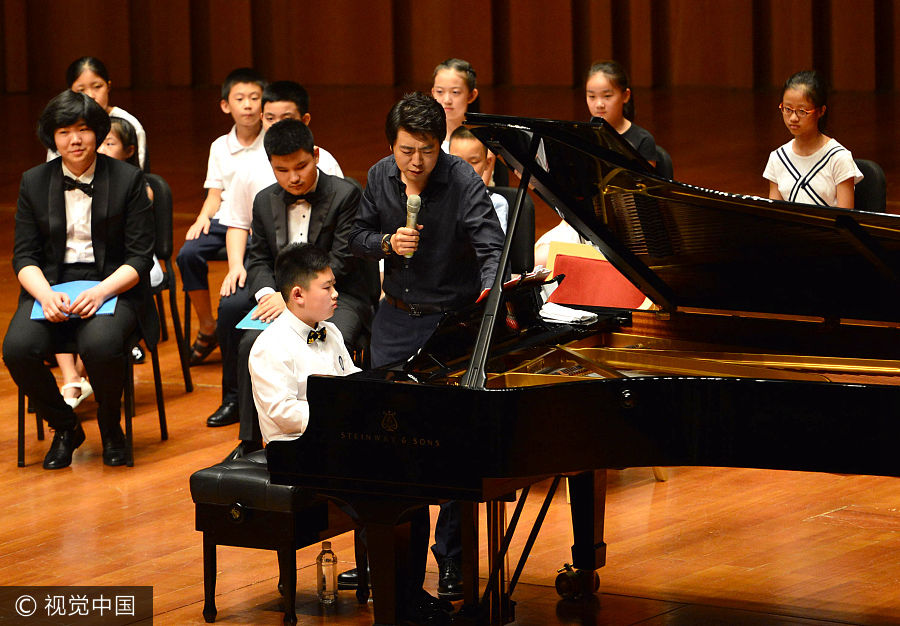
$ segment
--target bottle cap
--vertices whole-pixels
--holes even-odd
[[[325,550],[331,550],[331,545],[330,541],[323,541],[322,545],[322,549]]]

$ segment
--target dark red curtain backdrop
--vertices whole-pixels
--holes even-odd
[[[388,85],[426,82],[436,62],[455,55],[473,62],[484,85],[577,85],[591,59],[614,57],[627,65],[637,86],[715,85],[742,88],[776,86],[795,70],[812,66],[825,72],[839,90],[897,89],[900,85],[896,59],[900,39],[893,37],[900,14],[899,0],[252,0],[0,0],[0,92],[60,90],[66,65],[77,56],[94,55],[104,59],[118,88],[218,84],[230,68],[251,64],[273,78],[292,78],[311,85]]]

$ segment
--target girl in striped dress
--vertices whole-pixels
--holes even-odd
[[[792,140],[771,153],[763,175],[769,182],[769,199],[801,203],[854,209],[854,186],[864,178],[854,161],[851,153],[837,141],[823,133],[826,111],[827,88],[823,78],[814,71],[803,71],[795,74],[786,81],[779,106],[785,125],[793,136]]]

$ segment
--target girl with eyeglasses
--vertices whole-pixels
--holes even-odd
[[[854,205],[854,186],[864,178],[853,160],[852,153],[834,139],[823,133],[827,111],[827,87],[821,75],[814,71],[802,71],[793,75],[785,82],[779,107],[785,125],[793,136],[792,140],[771,153],[763,175],[769,182],[769,199],[852,209]]]

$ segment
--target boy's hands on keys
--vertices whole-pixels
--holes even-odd
[[[187,231],[185,238],[186,240],[197,239],[202,234],[208,234],[210,226],[210,220],[201,210],[201,213]]]
[[[266,295],[261,298],[258,303],[258,307],[255,313],[253,314],[252,319],[257,319],[268,324],[278,317],[285,308],[286,305],[280,292],[275,292]]]
[[[242,266],[237,270],[229,270],[229,271],[224,278],[220,291],[220,296],[224,297],[229,296],[235,293],[238,287],[243,288],[245,284],[247,273],[245,268]]]

